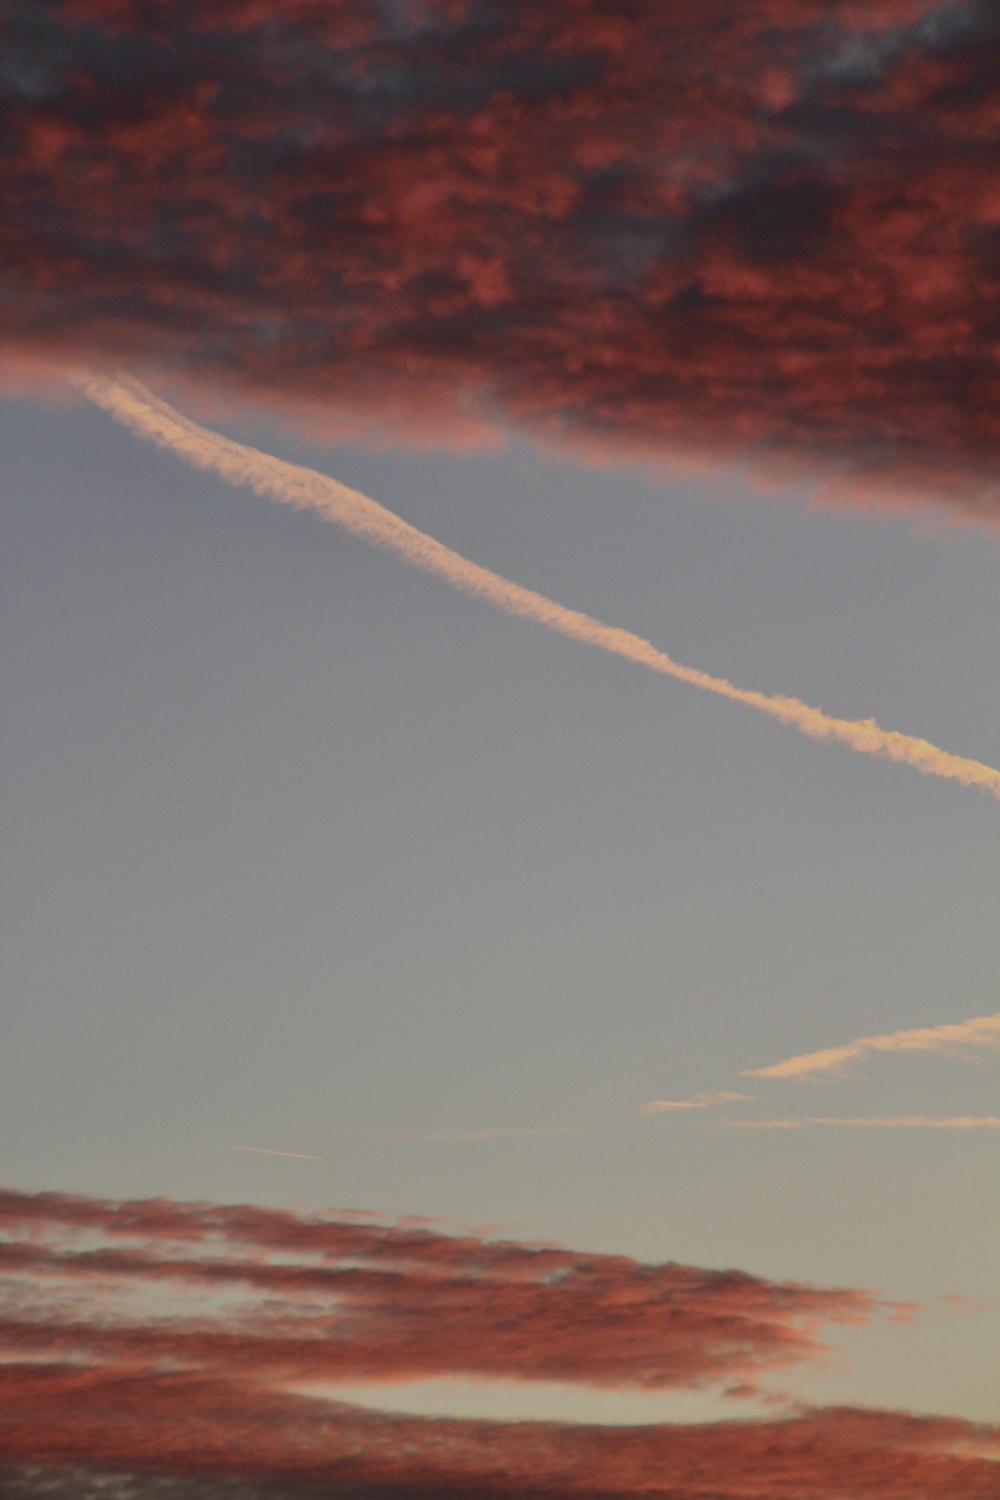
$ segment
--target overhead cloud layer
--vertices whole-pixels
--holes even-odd
[[[0,83],[7,205],[0,230],[8,348],[13,361],[105,357],[199,376],[455,440],[507,423],[620,453],[637,451],[709,459],[750,457],[771,470],[789,464],[826,477],[857,501],[941,497],[978,518],[999,518],[1000,201],[994,165],[1000,79],[1000,18],[989,0],[704,0],[697,7],[603,0],[411,0],[291,0],[279,8],[254,1],[28,0],[3,12]]]
[[[782,1419],[624,1428],[400,1417],[295,1393],[298,1386],[360,1377],[383,1382],[443,1371],[646,1387],[728,1382],[819,1353],[815,1329],[826,1320],[867,1320],[878,1310],[871,1296],[610,1256],[358,1221],[357,1215],[307,1216],[257,1207],[148,1201],[117,1203],[91,1198],[10,1192],[0,1195],[9,1303],[0,1328],[0,1485],[18,1500],[139,1500],[291,1500],[295,1496],[350,1494],[352,1499],[553,1500],[610,1495],[694,1500],[1000,1500],[1000,1431],[960,1421],[870,1410],[797,1410]]]

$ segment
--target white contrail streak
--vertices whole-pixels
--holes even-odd
[[[761,1068],[744,1071],[741,1076],[757,1078],[797,1078],[837,1073],[850,1061],[864,1058],[874,1053],[897,1052],[932,1052],[959,1053],[974,1047],[1000,1048],[1000,1012],[960,1022],[900,1031],[894,1033],[857,1038],[848,1043],[789,1058]]]
[[[743,1120],[737,1121],[727,1120],[715,1122],[721,1127],[745,1130],[780,1130],[795,1131],[818,1127],[874,1128],[887,1129],[924,1129],[970,1131],[975,1130],[1000,1130],[1000,1116],[955,1116],[949,1117],[916,1115],[912,1116],[867,1117],[807,1117],[795,1119],[775,1119],[759,1121]]]
[[[177,454],[191,464],[295,509],[311,510],[372,543],[393,550],[413,566],[440,577],[467,593],[485,600],[510,615],[528,619],[551,630],[735,702],[751,707],[818,740],[836,740],[859,752],[913,766],[920,771],[984,790],[1000,800],[1000,770],[947,752],[922,739],[881,728],[873,719],[854,721],[831,716],[796,699],[738,688],[728,681],[678,663],[643,638],[566,607],[479,566],[415,528],[367,496],[313,470],[280,460],[194,424],[129,376],[110,377],[78,371],[68,377],[81,392],[137,434]]]

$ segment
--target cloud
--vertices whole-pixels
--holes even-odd
[[[326,1161],[324,1156],[279,1150],[222,1143],[221,1149],[233,1150],[250,1153],[312,1161]]]
[[[871,1128],[882,1129],[923,1129],[968,1131],[1000,1129],[1000,1116],[934,1116],[913,1115],[880,1117],[810,1117],[782,1119],[725,1121],[718,1122],[728,1127],[745,1130],[799,1130],[817,1127]]]
[[[1000,1012],[964,1021],[857,1038],[845,1044],[791,1057],[758,1069],[745,1070],[741,1076],[759,1078],[798,1078],[841,1073],[848,1062],[865,1059],[874,1053],[913,1052],[939,1052],[958,1054],[980,1047],[1000,1049]]]
[[[595,1255],[521,1243],[248,1207],[176,1203],[166,1200],[118,1203],[61,1194],[0,1195],[0,1260],[11,1300],[0,1320],[0,1351],[40,1361],[74,1359],[90,1365],[187,1368],[284,1385],[309,1380],[406,1381],[450,1374],[652,1389],[712,1385],[821,1356],[820,1325],[826,1321],[863,1323],[882,1307],[869,1293],[770,1282],[733,1271],[712,1272],[675,1264],[647,1265],[619,1256]],[[170,1317],[149,1317],[144,1298],[155,1289],[172,1302]],[[100,1292],[91,1315],[79,1296],[88,1287]]]
[[[0,233],[10,367],[101,360],[163,370],[388,430],[463,442],[513,425],[541,439],[584,444],[608,457],[653,454],[692,462],[745,461],[770,477],[808,472],[855,505],[948,501],[965,517],[1000,518],[1000,411],[997,368],[1000,214],[994,156],[1000,20],[987,0],[705,0],[696,7],[597,0],[507,0],[501,13],[483,0],[385,5],[372,0],[287,0],[278,13],[254,0],[148,6],[136,0],[33,0],[4,19],[5,214]]]
[[[706,1380],[745,1390],[764,1369],[818,1355],[817,1327],[825,1321],[868,1321],[879,1309],[871,1295],[516,1242],[259,1207],[152,1200],[121,1202],[58,1193],[0,1192],[7,1302],[0,1328],[0,1484],[14,1500],[291,1500],[342,1495],[363,1500],[564,1500],[601,1495],[678,1500],[905,1500],[1000,1500],[1000,1428],[878,1410],[798,1408],[767,1419],[627,1427],[409,1417],[316,1397],[316,1386],[366,1378],[384,1383],[434,1372],[633,1386],[701,1386]]]
[[[109,378],[77,371],[71,380],[85,395],[139,435],[177,454],[194,466],[295,509],[310,510],[375,545],[393,551],[410,564],[515,617],[528,619],[564,636],[598,648],[664,675],[752,708],[794,728],[807,737],[840,742],[855,751],[909,765],[922,772],[979,788],[1000,799],[1000,770],[944,751],[924,740],[882,728],[873,720],[843,720],[789,697],[741,689],[726,680],[683,665],[638,636],[561,605],[477,565],[413,527],[369,497],[311,469],[289,463],[200,427],[128,376]]]
[[[473,1142],[528,1137],[565,1136],[583,1133],[584,1127],[578,1126],[524,1127],[518,1126],[479,1127],[435,1130],[389,1131],[364,1133],[368,1138],[384,1140],[442,1142]]]
[[[642,1105],[639,1112],[644,1115],[678,1111],[698,1110],[732,1102],[756,1102],[757,1096],[731,1091],[718,1091],[698,1094],[686,1100],[652,1100]]]

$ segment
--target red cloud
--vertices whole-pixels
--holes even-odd
[[[446,1373],[650,1387],[735,1379],[817,1353],[815,1323],[872,1316],[870,1296],[541,1246],[253,1207],[152,1201],[117,1203],[65,1194],[0,1194],[9,1303],[0,1330],[0,1484],[18,1500],[114,1495],[117,1500],[284,1500],[345,1493],[357,1500],[491,1500],[567,1500],[612,1496],[649,1500],[1000,1500],[1000,1429],[881,1411],[816,1410],[772,1420],[625,1428],[399,1417],[294,1394],[295,1384],[361,1378],[384,1381]]]
[[[596,1386],[685,1387],[724,1382],[820,1355],[818,1328],[824,1321],[867,1322],[878,1308],[872,1296],[851,1290],[829,1290],[671,1264],[648,1266],[620,1256],[601,1255],[251,1208],[162,1202],[116,1204],[71,1196],[7,1194],[0,1196],[0,1265],[9,1276],[9,1308],[0,1321],[0,1344],[35,1356],[160,1365],[164,1362],[241,1376],[250,1367],[266,1382],[313,1379],[401,1380],[448,1374],[582,1382]],[[142,1313],[142,1295],[161,1287],[172,1297],[170,1317],[152,1319]]]
[[[1000,448],[1000,201],[993,147],[1000,118],[1000,22],[985,0],[705,0],[696,7],[602,0],[378,6],[357,0],[291,0],[278,11],[258,0],[140,5],[137,0],[41,0],[3,24],[7,207],[0,230],[12,357],[112,359],[154,364],[271,395],[453,432],[494,420],[619,451],[752,459],[836,476],[857,497],[938,496],[981,518],[1000,516],[996,471]]]

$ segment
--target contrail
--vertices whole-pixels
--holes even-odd
[[[709,1093],[702,1093],[683,1100],[652,1100],[645,1103],[640,1107],[639,1113],[644,1115],[680,1111],[700,1110],[722,1104],[737,1102],[758,1102],[757,1096],[731,1091],[717,1091]]]
[[[877,1052],[956,1052],[973,1047],[1000,1048],[1000,1012],[960,1022],[900,1031],[894,1033],[857,1038],[846,1044],[792,1057],[765,1067],[744,1071],[741,1076],[757,1078],[798,1078],[839,1072],[844,1064]]]
[[[890,1129],[925,1129],[966,1131],[977,1130],[1000,1130],[1000,1116],[915,1116],[866,1117],[809,1117],[794,1119],[775,1119],[759,1121],[743,1120],[723,1120],[715,1123],[720,1127],[744,1130],[783,1130],[794,1131],[818,1127],[877,1128]]]
[[[815,739],[839,741],[855,751],[913,766],[917,770],[987,791],[1000,801],[1000,770],[945,751],[924,740],[882,728],[872,719],[854,721],[835,717],[794,698],[741,689],[726,680],[680,664],[641,637],[564,606],[481,567],[423,533],[365,495],[315,471],[276,458],[197,425],[127,375],[108,377],[86,372],[72,372],[68,378],[84,395],[139,435],[177,454],[194,466],[297,510],[312,510],[351,533],[393,551],[413,565],[506,612],[691,685],[755,709]]]
[[[222,1143],[222,1149],[227,1149],[258,1154],[264,1154],[281,1157],[312,1161],[326,1161],[324,1156],[278,1150],[267,1148],[259,1148],[226,1143]]]

